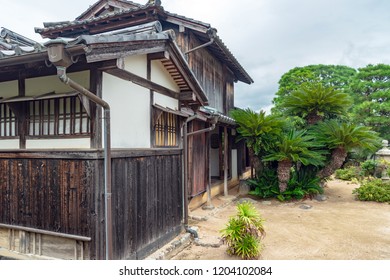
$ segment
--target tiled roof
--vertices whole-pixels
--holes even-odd
[[[41,52],[44,47],[40,44],[17,33],[3,27],[0,32],[0,59],[10,57],[22,55],[26,54],[35,53]]]
[[[149,12],[155,16],[158,15],[163,20],[183,25],[198,32],[198,35],[202,37],[204,41],[211,40],[209,32],[212,28],[210,24],[190,18],[166,11],[160,6],[155,6],[148,4],[137,8],[124,9],[107,14],[98,17],[81,20],[62,22],[45,23],[43,28],[35,28],[36,32],[46,36],[54,36],[54,34],[59,34],[56,36],[76,34],[80,35],[89,33],[89,29],[98,25],[106,25],[112,23],[114,26],[116,22],[124,22],[127,20],[131,23],[131,17],[140,13],[144,16],[144,12]],[[225,62],[230,69],[234,72],[238,80],[249,84],[254,82],[253,80],[219,37],[215,34],[214,39],[214,44],[207,47],[221,60]]]
[[[100,4],[101,4],[101,1],[97,1],[92,5],[85,11],[79,16],[75,19],[78,20],[80,20],[86,15],[90,12]],[[143,5],[131,1],[123,0],[116,0],[119,2],[123,4],[128,6],[129,7],[141,8]],[[109,3],[105,3],[103,4],[107,4]],[[108,2],[107,0],[106,2]]]

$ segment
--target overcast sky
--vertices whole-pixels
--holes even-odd
[[[208,23],[218,30],[219,36],[254,80],[254,84],[247,85],[240,82],[236,84],[235,105],[244,108],[249,107],[255,110],[270,108],[273,97],[278,88],[278,82],[281,76],[294,67],[315,64],[337,64],[350,66],[356,68],[372,64],[383,63],[390,64],[390,0],[222,0],[162,0],[162,6],[168,11]],[[72,20],[93,4],[96,0],[41,0],[37,1],[25,0],[0,0],[2,11],[0,19],[0,26],[8,28],[34,40],[42,41],[40,37],[34,33],[34,27],[42,27],[42,22]],[[134,0],[144,5],[148,0]]]

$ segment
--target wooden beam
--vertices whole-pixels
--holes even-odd
[[[196,95],[191,91],[187,91],[185,92],[181,92],[180,95],[180,100],[183,101],[196,101]]]
[[[167,96],[177,99],[179,98],[179,93],[178,93],[160,85],[139,76],[123,69],[112,69],[105,71],[108,73],[119,78],[133,82],[133,83],[149,89]]]
[[[166,51],[162,51],[164,52],[160,52],[148,54],[148,59],[151,60],[157,60],[166,59],[170,59],[170,56],[168,52]]]

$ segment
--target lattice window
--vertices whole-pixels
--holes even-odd
[[[161,112],[155,123],[154,127],[155,137],[155,147],[178,147],[178,132],[179,124],[178,116],[174,114],[166,112]]]
[[[28,131],[27,135],[32,137],[37,136],[63,136],[68,135],[75,136],[90,135],[90,120],[88,115],[80,101],[80,100],[76,95],[71,97],[38,100],[29,102],[29,112],[27,120],[28,126]]]
[[[5,104],[0,104],[0,137],[3,138],[12,138],[17,136],[18,134],[18,124],[16,118],[14,114],[9,107]]]

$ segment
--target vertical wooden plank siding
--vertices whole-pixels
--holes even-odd
[[[105,254],[104,233],[104,192],[103,159],[95,152],[88,155],[71,158],[68,154],[63,157],[42,153],[38,155],[31,153],[26,156],[13,153],[0,153],[0,223],[82,236],[91,237],[92,241],[84,244],[90,259],[104,259]],[[130,259],[141,258],[164,244],[164,240],[176,232],[181,227],[182,215],[182,151],[178,150],[174,152],[167,152],[160,154],[157,150],[153,155],[148,153],[117,157],[112,159],[113,177],[112,186],[114,259]]]
[[[141,258],[164,244],[163,241],[166,236],[172,234],[178,226],[180,228],[182,217],[182,194],[181,163],[181,154],[177,155],[163,156],[149,156],[145,157],[113,159],[113,200],[114,222],[114,257],[117,259],[132,259]]]
[[[207,137],[207,133],[202,133],[191,136],[189,140],[190,144],[189,151],[189,176],[190,184],[189,194],[193,197],[206,191],[208,182],[208,160],[209,160],[207,156],[208,152]],[[193,121],[193,131],[197,131],[206,128],[205,123],[200,121]]]

